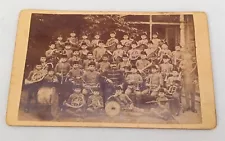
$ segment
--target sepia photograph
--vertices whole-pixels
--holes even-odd
[[[124,13],[81,13],[69,14],[32,12],[29,20],[28,35],[25,45],[22,76],[20,81],[21,87],[17,93],[19,100],[17,107],[17,121],[26,122],[34,122],[75,123],[93,123],[109,123],[113,128],[113,124],[136,124],[173,125],[192,124],[201,125],[203,120],[202,103],[202,89],[200,89],[199,66],[197,49],[195,21],[192,13],[150,13],[146,14]]]

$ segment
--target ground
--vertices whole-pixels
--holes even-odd
[[[114,117],[110,117],[105,115],[104,110],[96,115],[91,114],[80,116],[68,114],[67,112],[63,111],[60,113],[60,117],[56,120],[61,121],[69,122],[67,121],[86,122],[116,122],[127,123],[125,122],[132,123],[158,123],[162,124],[169,123],[175,123],[186,124],[191,123],[189,124],[197,123],[201,123],[201,117],[200,106],[199,102],[196,101],[196,107],[197,113],[194,113],[190,111],[182,112],[181,112],[179,116],[174,116],[169,120],[165,120],[158,117],[149,110],[148,107],[144,107],[145,111],[144,113],[140,113],[128,112],[123,111],[118,115]],[[19,111],[19,117],[18,115],[19,120],[30,121],[40,121],[44,119],[40,119],[36,112],[36,110],[32,109],[29,113],[25,113],[22,107],[21,107]],[[181,101],[184,101],[184,97],[183,100]]]

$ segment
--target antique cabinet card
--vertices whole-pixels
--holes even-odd
[[[94,127],[119,127],[142,128],[169,128],[192,129],[211,129],[216,127],[216,119],[213,84],[211,64],[207,18],[206,14],[201,12],[177,12],[173,13],[159,12],[90,12],[23,10],[20,14],[19,19],[9,95],[7,117],[7,124],[17,126],[71,126]]]

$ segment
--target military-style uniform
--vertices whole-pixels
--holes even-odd
[[[104,98],[105,103],[109,96],[111,96],[115,91],[115,86],[122,85],[124,82],[124,76],[123,71],[115,69],[110,69],[102,73],[102,76],[112,81],[113,83],[113,84],[106,82],[104,84],[103,88]]]
[[[124,39],[120,41],[123,46],[124,46],[123,49],[125,52],[129,52],[127,51],[130,50],[131,43],[132,41],[128,39]]]
[[[148,85],[149,89],[143,91],[142,94],[146,94],[150,93],[152,97],[153,96],[156,96],[158,94],[158,90],[162,85],[163,87],[163,79],[161,74],[159,73],[152,73],[151,75],[150,73],[146,80],[146,82]]]
[[[103,100],[102,96],[98,95],[91,95],[90,97],[89,95],[88,102],[87,101],[88,105],[87,111],[92,112],[97,111],[95,110],[99,110],[104,107],[103,104]]]
[[[111,53],[112,52],[116,49],[116,45],[119,43],[118,39],[114,38],[111,38],[107,40],[106,45],[107,47],[108,45],[108,49]]]
[[[158,52],[158,56],[161,58],[165,55],[167,55],[170,59],[172,56],[172,52],[168,49],[162,49]]]
[[[137,74],[132,74],[134,73],[130,74],[126,77],[126,81],[128,84],[128,86],[125,92],[125,94],[130,95],[133,91],[135,95],[139,93],[137,91],[141,90],[140,89],[140,84],[143,83],[143,80],[141,75],[136,73]]]
[[[158,48],[159,47],[159,43],[161,40],[157,38],[154,38],[150,41],[152,41],[154,47]]]
[[[97,47],[98,47],[98,42],[99,44],[100,39],[94,39],[91,41],[91,45],[93,49]]]
[[[80,56],[71,56],[73,57],[69,58],[68,62],[71,64],[73,64],[73,62],[79,62],[80,66],[82,64],[82,60],[81,60]]]
[[[135,64],[137,60],[140,56],[141,55],[141,51],[138,49],[131,49],[128,51],[129,57],[130,60],[132,65],[136,65]]]
[[[168,76],[171,72],[173,69],[173,65],[169,63],[164,63],[160,64],[161,73],[163,77],[164,78]]]
[[[65,47],[64,52],[67,56],[69,58],[71,58],[73,53],[73,50],[71,49],[66,49]]]
[[[81,39],[80,41],[79,39],[79,43],[80,47],[84,42],[87,46],[88,48],[91,44],[90,40],[86,39]]]
[[[80,52],[80,55],[81,59],[86,59],[87,55],[89,52],[87,49],[82,49],[78,52]]]
[[[45,55],[47,59],[51,58],[54,54],[56,50],[57,49],[50,49],[46,51],[45,54]]]
[[[96,60],[96,61],[100,61],[105,53],[106,53],[106,49],[103,47],[98,47],[93,50],[93,55]]]
[[[44,79],[46,82],[58,82],[58,79],[56,75],[51,76],[47,74]]]
[[[91,94],[91,89],[94,90],[94,89],[98,89],[98,86],[100,77],[100,73],[96,71],[91,71],[87,70],[89,71],[85,71],[82,77],[82,78],[84,81],[85,85],[83,90],[83,94],[88,95],[86,94]]]
[[[113,53],[113,57],[115,61],[119,61],[121,58],[122,60],[122,58],[125,53],[124,49],[116,49]]]
[[[64,46],[65,44],[66,43],[60,40],[56,40],[58,41],[55,41],[56,49],[59,50],[61,50]]]
[[[89,63],[94,62],[96,61],[93,59],[85,59],[87,60],[83,60],[83,64],[84,70],[87,70],[88,68]],[[97,63],[96,64],[97,66]]]
[[[175,66],[179,66],[179,64],[182,58],[182,52],[180,51],[173,51],[172,54],[172,62]]]
[[[78,46],[78,44],[79,42],[77,37],[76,37],[70,36],[72,37],[67,38],[67,42],[69,43],[74,47]]]
[[[123,62],[120,62],[118,66],[119,66],[120,70],[124,70],[125,67],[129,67],[128,68],[132,66],[130,62],[131,61],[125,61],[127,62],[121,61]]]
[[[145,60],[141,59],[139,60],[137,60],[136,65],[137,69],[140,70],[144,69],[144,68],[150,64],[150,62],[148,60],[144,59]]]
[[[109,69],[110,65],[111,64],[107,61],[105,61],[107,62],[103,61],[99,63],[99,68],[100,72],[104,72]]]

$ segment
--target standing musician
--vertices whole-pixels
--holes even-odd
[[[27,100],[26,102],[24,111],[27,112],[29,112],[30,108],[30,105],[32,97],[34,97],[37,103],[37,97],[36,95],[38,90],[41,86],[41,80],[44,79],[45,74],[43,72],[42,66],[41,64],[37,64],[34,69],[30,72],[26,80],[25,79],[25,84],[29,85],[28,86],[28,95]]]
[[[124,76],[123,71],[119,70],[117,66],[117,63],[116,62],[112,62],[110,65],[110,69],[104,72],[103,72],[101,76],[104,78],[105,78],[106,83],[103,83],[103,89],[104,97],[104,101],[105,103],[109,96],[111,96],[115,91],[115,86],[121,86],[123,88],[122,86],[124,82]]]

